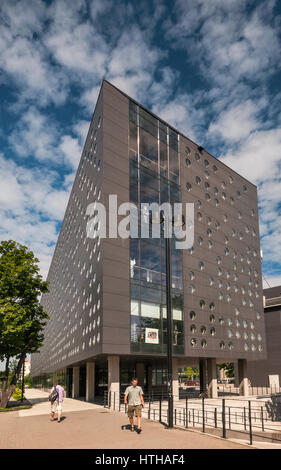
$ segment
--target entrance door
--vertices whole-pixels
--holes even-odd
[[[86,366],[80,366],[79,375],[79,397],[82,398],[86,398]]]
[[[95,367],[95,396],[98,396],[103,397],[104,395],[104,391],[107,391],[108,387],[108,369],[107,365],[100,365],[96,364]]]
[[[73,376],[73,368],[68,368],[67,371],[67,396],[70,398],[72,398],[72,394]]]

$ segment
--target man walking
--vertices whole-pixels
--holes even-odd
[[[134,431],[134,413],[137,418],[137,429],[138,435],[141,431],[141,411],[144,406],[143,391],[141,387],[137,385],[139,380],[135,377],[132,381],[132,385],[127,387],[125,391],[125,395],[124,400],[125,405],[128,404],[128,416],[130,421],[131,427],[131,431]]]
[[[56,391],[57,393],[57,397],[54,401],[49,398],[49,401],[51,401],[51,411],[50,420],[54,422],[54,418],[56,411],[58,416],[58,421],[56,422],[60,423],[61,421],[62,405],[64,398],[64,389],[61,385],[61,381],[59,379],[51,390],[51,391],[50,398],[52,394],[52,393]]]

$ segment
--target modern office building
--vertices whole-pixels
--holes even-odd
[[[42,304],[51,316],[45,330],[45,342],[40,352],[32,355],[31,373],[40,383],[58,373],[65,378],[69,396],[90,399],[106,390],[120,392],[136,374],[146,390],[165,386],[167,373],[166,274],[165,242],[163,238],[87,238],[87,224],[93,222],[93,210],[101,201],[106,208],[106,228],[114,216],[109,204],[109,195],[117,195],[118,204],[130,201],[140,208],[140,203],[163,202],[194,203],[194,243],[192,248],[181,250],[175,248],[175,239],[171,240],[171,285],[173,328],[173,394],[178,395],[178,367],[200,365],[202,389],[208,388],[210,396],[216,396],[216,363],[238,361],[240,392],[247,395],[247,362],[266,358],[266,352],[257,201],[257,188],[203,149],[108,82],[103,81],[62,225],[48,275],[49,293],[42,296]],[[125,216],[118,216],[118,222],[123,220]]]
[[[281,374],[281,286],[265,289],[264,290],[264,312],[265,328],[267,347],[267,358],[254,363],[250,363],[248,368],[249,378],[253,386],[270,386],[279,390]]]

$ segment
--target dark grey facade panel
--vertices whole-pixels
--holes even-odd
[[[48,311],[51,318],[45,330],[45,343],[39,354],[32,355],[32,376],[60,369],[101,354],[130,354],[130,240],[112,239],[93,240],[85,237],[88,218],[85,213],[87,206],[91,203],[103,201],[108,211],[108,198],[110,194],[117,194],[119,203],[129,201],[130,178],[128,147],[129,131],[129,98],[104,80],[89,130],[49,272],[50,292],[42,297],[42,303]],[[256,187],[205,151],[199,152],[197,145],[179,133],[181,202],[194,202],[195,234],[193,253],[185,250],[183,255],[184,318],[185,357],[212,357],[228,359],[245,358],[249,360],[266,358],[266,348],[263,313],[261,268]],[[191,346],[191,339],[197,340],[195,346]],[[190,312],[195,312],[195,319],[190,318]],[[206,340],[206,346],[202,347],[201,341]],[[205,303],[204,309],[200,304],[203,299]],[[191,332],[192,324],[197,331]],[[262,316],[258,321],[257,312]],[[203,262],[203,270],[198,266]]]
[[[269,381],[268,376],[271,375],[279,375],[279,380],[281,376],[281,309],[279,308],[265,309],[265,323],[267,343],[267,359],[248,363],[248,372],[252,385],[257,386],[267,386]],[[280,295],[281,290],[279,285],[279,287],[269,289],[265,289],[264,293],[269,298],[276,297],[276,293]]]

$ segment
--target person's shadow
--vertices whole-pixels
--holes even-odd
[[[61,422],[65,420],[66,419],[68,418],[64,416],[61,416],[60,420]],[[53,421],[56,421],[57,423],[58,419],[56,416]]]
[[[127,430],[131,431],[131,425],[129,424],[125,425],[122,425],[121,428],[123,430]],[[135,432],[136,428],[134,425],[134,430]]]

